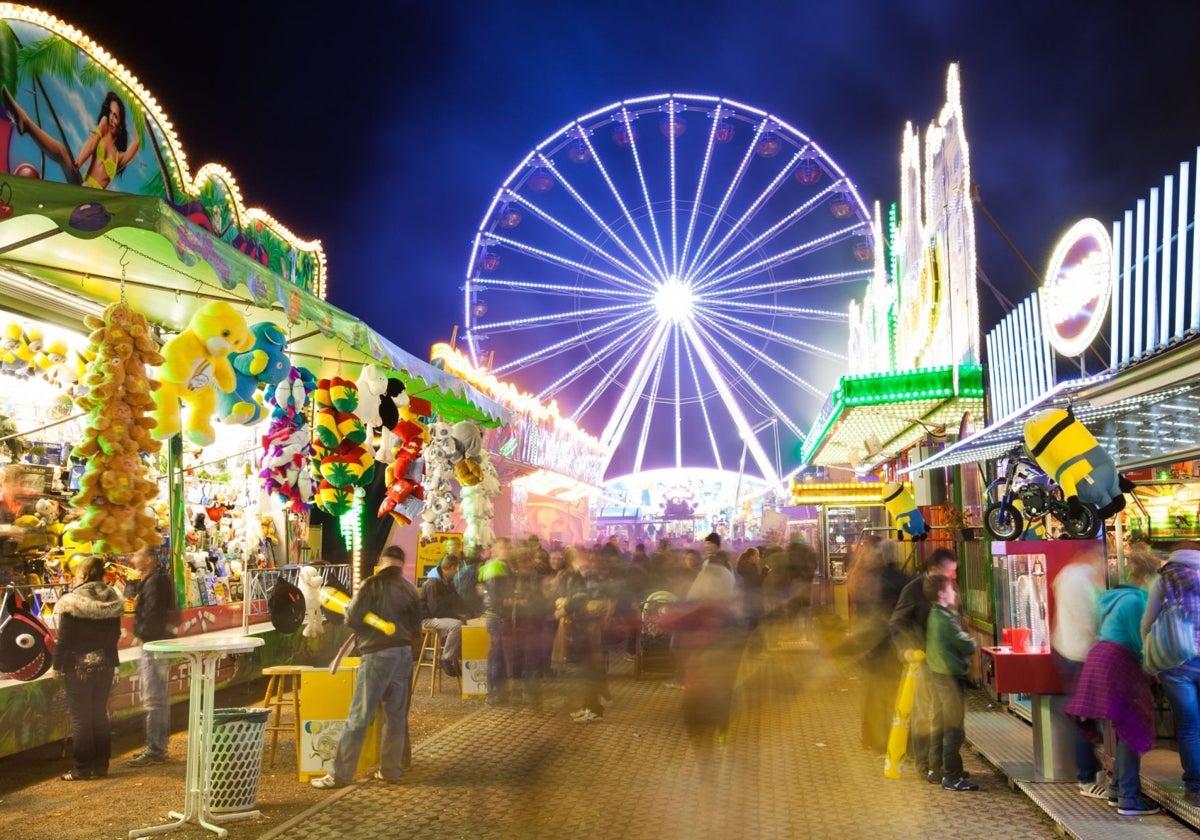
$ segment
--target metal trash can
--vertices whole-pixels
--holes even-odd
[[[214,710],[211,756],[211,784],[210,809],[213,813],[234,812],[254,809],[261,768],[266,723],[270,710],[263,708],[225,708]]]

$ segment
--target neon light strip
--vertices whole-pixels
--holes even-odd
[[[726,232],[722,238],[693,270],[693,275],[701,275],[712,262],[719,257],[732,239],[740,233],[766,202],[777,192],[779,185],[785,181],[794,167],[798,164],[809,147],[806,147],[795,154],[772,180],[751,203],[744,213]],[[812,205],[816,197],[791,213],[761,236],[773,235],[778,228],[789,222],[802,210]],[[718,271],[754,245],[753,241],[716,269]]]
[[[704,271],[708,264],[722,249],[728,240],[728,235],[717,248],[709,254],[702,266],[698,267],[697,273],[703,272],[699,277],[698,288],[703,289],[713,285],[709,280],[728,267],[734,264],[746,254],[767,243],[800,219],[808,215],[824,197],[834,190],[837,184],[831,184],[820,193],[794,210],[774,225],[745,244],[737,251],[710,271]]]
[[[655,264],[655,273],[661,278],[663,272],[662,267],[655,262],[653,253],[642,233],[625,204],[616,186],[609,175],[589,137],[585,135],[581,138],[590,150],[593,162],[605,181],[628,223],[632,229],[650,261]]]
[[[637,139],[632,128],[632,119],[629,115],[627,110],[623,108],[621,114],[629,139],[629,147],[632,153],[635,167],[641,187],[654,241],[657,247],[662,275],[668,275],[667,262],[661,237],[657,225],[655,214],[652,210],[653,205],[637,148]]]
[[[1112,225],[1113,258],[1111,262],[1110,279],[1112,290],[1110,298],[1110,369],[1116,370],[1121,362],[1120,357],[1122,337],[1118,331],[1120,322],[1118,318],[1123,299],[1119,281],[1124,253],[1121,247],[1121,225],[1120,221],[1114,221]]]
[[[702,398],[699,403],[705,423],[713,455],[718,469],[723,469],[722,463],[714,432],[707,409],[707,401]],[[685,341],[684,346],[693,380],[697,394],[704,395],[699,379],[698,372],[693,355],[690,341]],[[685,332],[685,340],[687,337]]]
[[[712,123],[695,196],[689,220],[688,227],[681,256],[681,265],[686,265],[702,198],[707,181],[712,154],[715,147],[717,132],[724,116],[722,109],[718,108],[712,112]]]
[[[1145,316],[1144,262],[1145,258],[1145,199],[1139,199],[1136,206],[1135,250],[1134,257],[1134,351],[1135,356],[1140,357],[1145,353],[1146,347],[1143,343]]]
[[[675,401],[674,419],[675,423],[675,467],[678,469],[682,467],[682,441],[681,402],[682,398],[680,370],[680,355],[681,351],[680,342],[681,331],[676,326],[673,332]]]
[[[496,368],[492,372],[497,375],[510,371],[520,370],[529,362],[539,361],[543,357],[557,355],[556,351],[577,345],[581,340],[596,335],[600,335],[615,330],[625,321],[638,317],[638,313],[633,312],[614,320],[608,320],[579,334],[574,334],[567,338],[506,363]],[[627,333],[622,332],[621,338],[628,338]],[[644,315],[642,320],[647,320]]]
[[[652,283],[651,279],[655,276],[656,272],[646,266],[641,259],[625,241],[613,230],[606,223],[571,184],[567,178],[557,170],[552,161],[542,155],[539,161],[553,172],[555,178],[597,225],[600,229],[604,231],[641,270],[636,276],[644,279],[648,286]],[[581,137],[592,151],[593,158],[594,151],[585,137]]]
[[[669,173],[671,217],[671,275],[678,276],[679,269],[678,246],[678,223],[676,181],[676,113],[674,100],[668,100],[668,107]]]
[[[1188,162],[1181,162],[1179,177],[1179,200],[1178,225],[1176,237],[1178,256],[1176,263],[1176,297],[1177,303],[1175,325],[1175,338],[1180,339],[1184,338],[1185,283],[1187,215],[1188,201]]]
[[[772,486],[783,487],[775,470],[754,434],[741,409],[707,349],[702,343],[694,323],[683,321],[682,326],[691,341],[700,360],[717,390],[728,412],[733,419],[746,445],[753,455],[765,480]]]
[[[509,192],[511,197],[509,203],[515,203],[526,208],[534,215],[570,238],[590,252],[603,258],[614,267],[649,284],[653,282],[651,276],[642,274],[637,270],[612,255],[566,225],[528,201],[518,194]]]
[[[1154,292],[1158,282],[1158,225],[1159,189],[1155,187],[1150,189],[1149,210],[1149,226],[1146,244],[1145,258],[1146,262],[1146,286],[1147,320],[1146,347],[1147,353],[1159,345],[1159,296]],[[1164,296],[1162,303],[1165,310],[1167,301]]]
[[[1195,206],[1192,227],[1192,290],[1200,290],[1200,147],[1197,151],[1196,172]],[[1200,330],[1200,292],[1194,292],[1192,296],[1190,327],[1193,331]]]
[[[1164,177],[1163,200],[1162,244],[1161,249],[1162,255],[1161,290],[1160,294],[1161,300],[1159,334],[1164,345],[1169,339],[1171,303],[1170,291],[1171,283],[1172,225],[1174,205],[1173,176],[1168,175]],[[1177,304],[1182,305],[1182,298]]]
[[[1123,242],[1124,246],[1122,263],[1123,267],[1123,285],[1122,304],[1123,308],[1122,331],[1122,339],[1123,351],[1120,364],[1127,364],[1132,358],[1133,349],[1132,340],[1132,320],[1131,316],[1132,296],[1132,279],[1131,275],[1133,222],[1133,211],[1125,211]]]
[[[766,126],[766,122],[760,122],[733,177],[696,250],[696,259],[701,259],[718,223],[725,213],[734,192],[744,176],[754,153],[755,147]],[[691,282],[695,272],[695,261],[685,269],[684,280]]]

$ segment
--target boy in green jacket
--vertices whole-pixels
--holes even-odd
[[[927,779],[931,784],[939,781],[944,789],[956,791],[974,791],[980,787],[965,778],[960,752],[964,739],[964,689],[969,670],[968,657],[976,652],[976,643],[963,629],[957,608],[958,592],[955,581],[945,577],[928,577],[924,583],[926,596],[932,605],[926,631],[926,659],[930,672],[934,698]]]

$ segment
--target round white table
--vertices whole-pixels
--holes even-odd
[[[131,839],[172,831],[192,822],[224,838],[229,832],[213,823],[257,817],[261,813],[256,810],[233,813],[213,814],[210,809],[211,783],[211,748],[216,677],[219,661],[229,655],[247,653],[265,643],[261,637],[237,635],[206,635],[148,642],[143,647],[158,657],[180,657],[188,660],[190,668],[190,687],[185,802],[183,812],[170,812],[177,822],[129,831]]]

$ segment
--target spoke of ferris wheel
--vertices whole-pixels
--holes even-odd
[[[751,356],[760,361],[793,384],[805,390],[824,402],[828,395],[801,377],[786,366],[714,320],[701,315],[700,318],[709,328],[723,336],[725,340],[734,344]],[[745,373],[721,345],[710,336],[706,336],[730,366],[741,373]],[[772,404],[764,392],[763,397],[776,413],[784,417],[787,423],[787,415]],[[748,379],[749,387],[758,390],[758,386]],[[802,434],[798,427],[793,427],[793,431]]]
[[[504,245],[514,250],[551,264],[572,269],[593,278],[606,280],[633,290],[644,291],[646,287],[638,285],[625,278],[602,271],[596,268],[523,243],[505,236],[492,233],[488,236],[496,243]]]
[[[864,268],[858,270],[823,274],[806,277],[798,277],[748,285],[740,284],[727,293],[742,298],[757,293],[770,293],[776,291],[786,291],[804,288],[815,288],[869,280],[873,274],[873,268]]]
[[[675,449],[675,465],[677,469],[682,467],[682,442],[681,385],[679,360],[680,362],[680,339],[681,331],[676,324],[672,331],[673,349],[673,358],[674,362],[673,369],[675,390],[674,413]]]
[[[566,296],[573,298],[585,296],[604,298],[615,298],[638,301],[645,303],[647,299],[647,290],[626,290],[607,287],[594,287],[547,283],[480,276],[474,276],[469,279],[478,286],[513,289],[519,289],[527,292]]]
[[[745,312],[756,312],[786,317],[843,323],[848,321],[848,313],[772,304],[760,304],[748,302],[737,298],[722,299],[716,302],[704,297],[701,301],[701,306],[711,306],[715,304],[727,310],[739,310]]]
[[[589,150],[590,158],[600,173],[621,210],[624,217],[644,250],[645,255],[655,267],[655,273],[660,277],[665,274],[663,267],[656,262],[654,253],[644,237],[640,229],[626,205],[616,185],[612,180],[588,134],[581,131],[580,138]]]
[[[728,283],[740,277],[759,271],[765,271],[803,255],[808,252],[817,250],[859,232],[863,226],[861,221],[801,244],[722,276],[702,278],[695,291],[701,291],[724,283]]]
[[[633,474],[640,474],[652,419],[664,368],[668,343],[665,339],[661,344],[656,359],[652,364],[653,368],[653,376],[650,386],[650,390],[645,405],[645,410],[634,461]]]
[[[616,442],[622,439],[632,416],[637,397],[644,391],[651,366],[651,360],[659,351],[660,346],[665,342],[667,322],[660,322],[640,358],[633,374],[628,388],[622,391],[616,407],[600,437],[600,443],[605,453],[600,473],[606,471],[613,455]]]
[[[764,478],[772,488],[780,484],[774,468],[746,419],[736,398],[697,331],[695,321],[683,321],[682,325],[701,363],[714,385],[728,413],[733,419],[746,446],[753,456]]]
[[[536,364],[565,350],[575,349],[582,339],[590,337],[589,333],[595,334],[597,338],[608,332],[616,332],[615,338],[564,373],[544,388],[537,395],[537,399],[544,401],[555,394],[560,388],[571,383],[582,374],[610,355],[619,344],[629,344],[629,337],[631,333],[643,334],[653,318],[646,315],[628,329],[614,329],[606,330],[602,333],[596,329],[580,334],[523,357],[519,361],[523,363],[514,369],[522,369],[527,363]],[[506,364],[500,371],[511,366]],[[627,316],[624,320],[635,316]]]
[[[579,345],[585,338],[602,339],[611,333],[616,335],[610,343],[574,368],[561,376],[538,394],[538,399],[544,400],[564,385],[578,377],[580,373],[611,353],[615,345],[629,340],[629,331],[618,326],[638,314],[632,313],[615,321],[606,320],[596,327],[579,334],[572,334],[568,340],[563,340],[539,349],[494,369],[496,375],[509,371],[516,372],[531,368],[564,354],[577,355]],[[647,330],[651,318],[644,317],[629,329]]]
[[[705,257],[692,273],[698,279],[698,288],[703,289],[708,285],[705,281],[714,275],[718,275],[727,267],[734,264],[747,253],[757,250],[813,211],[819,204],[833,189],[833,184],[793,210],[773,225],[744,244],[739,249],[716,266],[710,269],[711,262],[722,254],[732,238],[728,233]],[[730,234],[742,231],[750,218],[748,210],[730,230]]]
[[[708,178],[710,163],[716,142],[717,132],[722,123],[722,109],[719,104],[714,111],[704,158],[699,176],[695,198],[692,204],[679,265],[686,265],[699,210],[702,206],[701,200]],[[678,265],[675,273],[680,273]]]
[[[590,252],[602,258],[611,266],[631,276],[639,278],[649,285],[653,285],[655,281],[647,274],[642,273],[595,244],[559,220],[511,190],[507,192],[510,203],[515,203],[527,209],[535,216],[540,219]]]
[[[592,220],[626,255],[635,264],[642,270],[634,275],[646,281],[649,286],[655,284],[649,279],[657,275],[657,271],[647,267],[640,256],[607,224],[567,179],[544,154],[538,154],[539,161],[545,167],[551,170],[556,180],[567,192]]]
[[[704,420],[715,461],[719,470],[723,469],[719,449],[708,411],[706,400],[700,399],[699,404]],[[692,377],[693,384],[697,394],[705,393],[700,384],[699,375],[689,341],[685,340],[683,344]]]
[[[758,126],[734,175],[724,194],[718,207],[712,216],[701,240],[694,253],[693,261],[686,266],[683,273],[684,280],[691,282],[694,275],[695,260],[700,258],[704,254],[718,224],[722,219],[734,193],[744,177],[753,158],[756,145],[767,125],[766,121],[761,121]],[[695,207],[692,212],[697,212]]]
[[[638,145],[635,133],[630,130],[628,134],[630,151],[631,150],[646,207],[650,208],[654,206],[649,190],[638,151]],[[668,273],[667,260],[660,233],[658,229],[655,212],[648,212],[648,218],[659,257],[659,261],[664,275]],[[631,124],[627,108],[622,107],[621,112],[628,131]]]
[[[788,178],[789,174],[800,161],[807,150],[807,146],[795,154],[779,172],[755,198],[734,224],[730,226],[717,244],[709,249],[702,259],[693,265],[690,271],[692,277],[702,277],[706,267],[721,255],[735,237],[742,233],[749,221],[755,217],[769,199],[778,191],[779,187]],[[770,238],[801,215],[807,211],[802,207],[795,210],[758,238]],[[810,200],[805,206],[811,206],[814,200]]]
[[[678,254],[678,234],[676,176],[676,135],[675,131],[676,117],[675,102],[672,98],[668,103],[668,120],[669,172],[671,219],[671,272],[672,276],[678,276],[679,265]]]
[[[792,335],[782,333],[759,324],[734,317],[721,308],[704,306],[699,309],[708,319],[725,324],[732,324],[743,331],[764,337],[790,348],[800,350],[829,359],[845,363],[849,360],[846,355],[835,352],[804,341]]]
[[[735,360],[724,345],[706,333],[704,336],[714,349],[737,374],[739,380],[744,382],[746,387],[755,394],[761,402],[769,408],[772,414],[780,418],[794,434],[803,439],[805,433],[791,418]],[[767,357],[740,343],[743,349],[761,359],[778,373],[785,376],[794,383],[812,391],[814,395],[823,400],[828,396],[814,388],[802,379],[792,374],[774,360]],[[697,325],[698,333],[701,328]]]
[[[483,334],[512,331],[516,328],[530,328],[537,325],[544,325],[556,323],[560,321],[572,321],[585,317],[598,317],[644,307],[644,303],[631,303],[618,305],[532,316],[504,321],[486,322],[477,324],[475,329]]]
[[[645,345],[646,337],[650,335],[649,331],[643,330],[635,333],[636,337],[633,341],[628,341],[628,333],[622,337],[627,345],[625,350],[618,359],[601,377],[591,390],[577,406],[570,419],[577,424],[599,397],[615,380],[618,375],[624,370],[639,348]],[[583,364],[590,368],[607,355],[609,350],[615,344],[610,344],[599,353],[595,353]],[[582,369],[583,365],[577,366],[576,370]]]

